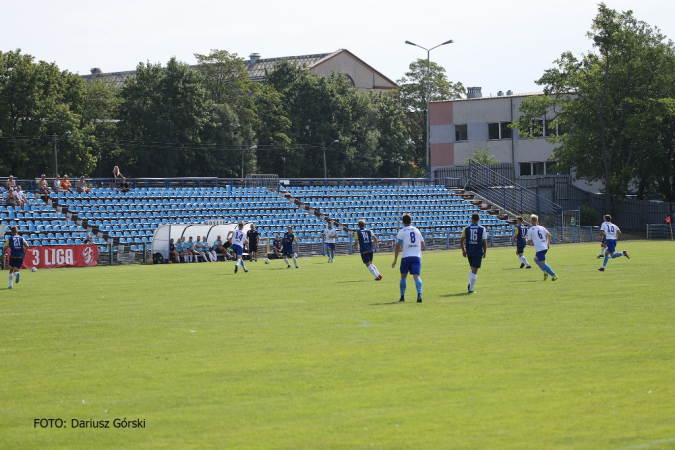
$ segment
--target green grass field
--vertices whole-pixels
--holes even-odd
[[[333,265],[321,257],[301,262],[301,270],[286,269],[283,262],[248,264],[250,272],[233,275],[233,263],[110,267],[23,271],[20,284],[7,291],[7,270],[0,279],[0,449],[53,448],[272,448],[305,449],[351,448],[414,449],[652,449],[675,448],[675,308],[674,245],[670,242],[633,241],[622,244],[632,256],[611,261],[605,273],[597,272],[599,244],[553,246],[548,260],[561,279],[543,283],[540,269],[521,270],[513,248],[490,249],[478,277],[475,296],[466,294],[468,265],[458,251],[426,253],[423,260],[424,304],[414,303],[414,283],[408,282],[408,303],[398,304],[398,271],[391,268],[392,253],[375,254],[375,263],[386,278],[377,284],[357,256],[338,257]],[[72,420],[110,420],[110,429],[72,429]],[[68,428],[35,428],[34,419],[63,418]],[[145,428],[114,429],[115,419],[145,420]],[[532,262],[533,247],[525,253]]]

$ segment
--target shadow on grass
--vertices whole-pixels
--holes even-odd
[[[448,294],[443,294],[439,296],[447,298],[450,297],[467,296],[474,295],[468,292],[460,292],[462,293]],[[477,293],[478,292],[474,293],[477,294]]]
[[[374,306],[391,305],[395,304],[404,303],[406,302],[392,301],[392,302],[376,303],[372,303],[369,305]],[[409,301],[408,303],[410,303]]]
[[[341,281],[336,282],[338,283],[363,283],[367,281],[365,280],[345,280]]]

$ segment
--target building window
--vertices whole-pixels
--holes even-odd
[[[557,125],[553,125],[550,123],[554,120],[552,119],[545,118],[546,123],[546,127],[545,129],[546,137],[553,137],[558,135],[557,129]]]
[[[545,162],[523,162],[519,163],[520,171],[520,176],[534,176],[552,174],[556,173],[555,167],[557,163],[554,161],[547,161]]]
[[[531,137],[543,137],[544,121],[539,119],[536,119],[531,121],[532,124],[530,132],[531,133]]]
[[[531,171],[531,163],[520,163],[520,175],[523,176],[529,176],[532,174]]]
[[[510,128],[511,122],[500,122],[501,139],[511,139],[512,137],[512,129]]]
[[[468,139],[468,134],[467,125],[465,124],[463,125],[455,125],[455,140],[458,141],[467,141]]]
[[[499,122],[497,123],[488,123],[488,139],[491,140],[510,139],[512,135],[510,126],[511,122]]]

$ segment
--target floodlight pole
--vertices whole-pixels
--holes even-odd
[[[340,140],[335,140],[327,147],[324,145],[322,145],[323,149],[323,153],[324,171],[324,179],[327,179],[327,174],[326,155],[326,151],[333,145],[340,142],[338,141]]]
[[[429,49],[413,43],[409,41],[405,41],[405,44],[415,46],[427,51],[427,63],[426,86],[425,92],[426,102],[426,178],[428,183],[430,180],[430,122],[429,118],[430,90],[430,54],[431,50],[444,45],[454,43],[452,39]]]
[[[72,133],[68,130],[65,134],[59,137],[55,134],[52,136],[53,142],[53,148],[55,164],[55,176],[58,176],[58,144],[59,140],[60,140],[66,136],[71,134]]]

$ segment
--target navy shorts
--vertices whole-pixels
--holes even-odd
[[[367,252],[362,252],[361,255],[362,260],[364,264],[367,264],[372,262],[373,258],[373,252],[371,251]]]
[[[536,252],[535,257],[536,260],[541,262],[545,262],[547,250],[542,250],[544,251],[540,251]]]
[[[295,251],[294,253],[293,249],[284,248],[282,251],[282,256],[288,256],[292,257],[295,255]]]
[[[233,243],[232,248],[233,252],[238,256],[243,254],[243,249],[241,246],[234,244]]]
[[[616,248],[617,242],[617,240],[613,239],[607,239],[606,241],[607,247],[607,251],[611,253],[614,253]]]
[[[14,257],[10,256],[9,261],[9,266],[18,269],[22,268],[24,257]]]
[[[525,244],[517,244],[517,249],[516,254],[519,254],[524,253],[524,250],[526,246]]]
[[[258,245],[256,244],[251,244],[249,243],[248,249],[249,247],[249,252],[257,252]]]
[[[400,274],[405,274],[409,273],[412,275],[421,275],[421,259],[418,257],[406,257],[401,259],[400,270]]]
[[[601,243],[604,244],[606,244],[607,241],[606,236],[603,236]]]
[[[482,263],[482,258],[483,260],[482,254],[477,256],[473,256],[467,255],[467,258],[471,267],[480,268]]]
[[[335,243],[325,243],[326,247],[332,250],[335,250]]]

